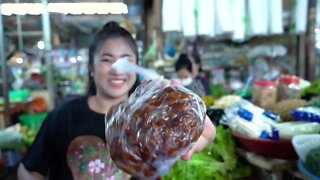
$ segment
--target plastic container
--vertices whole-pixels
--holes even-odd
[[[277,90],[276,83],[272,81],[258,80],[254,82],[252,102],[257,105],[264,108],[268,108],[272,106],[276,103],[277,95]]]
[[[306,161],[306,157],[309,151],[312,149],[320,146],[320,134],[311,134],[309,135],[300,135],[296,136],[292,139],[292,143],[296,152],[299,156],[300,159],[304,162]]]
[[[290,99],[299,99],[300,97],[300,80],[298,77],[294,76],[283,76],[278,79],[277,95],[277,101],[280,101]]]
[[[301,159],[300,158],[297,162],[297,166],[300,172],[308,178],[306,179],[315,180],[320,180],[320,177],[317,176],[313,174],[307,169],[305,168]]]
[[[9,91],[9,99],[11,100],[24,101],[28,99],[30,95],[30,91],[27,89],[22,89],[18,90],[15,90]]]
[[[236,132],[232,131],[232,135],[235,141],[238,146],[243,148],[246,150],[262,156],[273,158],[288,159],[296,159],[297,155],[290,140],[279,140],[261,139],[257,138],[247,137]]]

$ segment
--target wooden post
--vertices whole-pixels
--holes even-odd
[[[307,37],[306,42],[307,42],[306,47],[306,59],[307,63],[306,70],[306,78],[311,81],[315,80],[316,76],[317,65],[316,56],[315,40],[315,36],[316,10],[316,0],[309,0],[308,9],[307,33]]]

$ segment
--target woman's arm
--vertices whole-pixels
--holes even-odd
[[[44,178],[40,173],[34,172],[29,172],[21,162],[18,168],[18,170],[17,177],[18,175],[18,180],[44,180]]]
[[[213,140],[215,136],[216,132],[215,128],[213,124],[207,115],[205,121],[204,125],[204,129],[203,132],[196,143],[192,148],[192,149],[185,154],[182,158],[184,160],[189,160],[194,152],[198,152],[202,150],[208,145],[213,142]]]

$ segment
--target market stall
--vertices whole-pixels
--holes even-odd
[[[134,6],[129,8],[128,15],[116,14],[116,15],[87,12],[82,14],[72,8],[72,3],[68,12],[61,12],[62,8],[49,13],[48,2],[43,0],[45,13],[43,17],[36,15],[17,16],[11,15],[6,18],[7,22],[5,37],[11,40],[15,38],[20,46],[29,34],[33,45],[26,51],[22,48],[6,61],[4,56],[1,64],[8,64],[8,69],[2,68],[4,80],[2,107],[0,110],[0,180],[4,169],[14,169],[33,142],[49,110],[70,97],[81,96],[86,93],[88,80],[88,43],[94,33],[105,21],[116,20],[133,35],[137,42],[139,54],[139,65],[149,68],[147,72],[157,73],[167,79],[176,80],[187,87],[196,78],[206,82],[208,93],[204,96],[199,97],[190,92],[174,87],[164,79],[156,79],[147,93],[136,93],[126,106],[108,120],[120,119],[118,124],[106,124],[107,141],[110,147],[115,147],[111,153],[114,162],[123,170],[131,174],[146,177],[161,175],[161,179],[288,179],[319,178],[320,88],[319,70],[320,66],[315,51],[320,49],[315,42],[320,36],[320,26],[313,23],[316,4],[314,0],[303,0],[292,3],[288,1],[264,1],[258,3],[252,0],[244,1],[183,0],[126,1],[133,3],[138,3],[140,7]],[[179,160],[188,145],[192,145],[199,136],[204,116],[198,117],[202,113],[206,114],[216,126],[216,138],[203,151],[194,154],[190,160],[184,162]],[[181,54],[185,54],[191,61],[192,66],[198,62],[199,73],[188,82],[178,76],[175,65]],[[21,26],[19,32],[11,32],[16,17],[18,22],[31,18],[36,31],[23,32]],[[167,123],[164,119],[175,119],[178,112],[187,117],[182,123],[173,122]],[[11,70],[14,77],[12,88],[7,86],[9,79],[7,70]],[[151,96],[145,99],[136,100],[141,94]],[[128,138],[128,144],[121,143],[121,137]],[[138,67],[127,65],[128,71]],[[43,22],[40,29],[35,22]],[[143,5],[144,11],[143,18],[140,11]],[[138,78],[143,79],[146,74],[142,73]],[[87,169],[92,172],[92,162]],[[121,123],[125,128],[117,127]],[[145,147],[138,143],[140,139]],[[110,130],[110,125],[117,128]],[[151,121],[148,125],[146,117]],[[80,170],[87,165],[81,165]],[[10,43],[6,43],[8,49]]]
[[[270,1],[257,4],[252,1],[240,1],[236,3],[226,2],[203,2],[190,0],[189,5],[179,2],[162,1],[162,28],[164,35],[159,34],[164,40],[163,44],[153,43],[146,55],[151,64],[168,78],[178,78],[173,66],[181,53],[198,53],[201,57],[201,75],[209,82],[211,93],[203,98],[208,108],[208,114],[214,123],[227,125],[234,142],[237,156],[251,165],[253,174],[258,172],[262,180],[264,174],[273,179],[298,178],[305,178],[306,174],[297,163],[298,155],[292,141],[293,137],[305,134],[319,134],[320,128],[318,119],[319,113],[319,91],[318,87],[319,75],[315,70],[320,67],[313,50],[317,49],[314,36],[318,37],[318,28],[314,25],[315,19],[315,4],[320,5],[314,1],[299,1],[297,5],[286,1],[274,3]],[[173,170],[169,177],[182,177],[185,172],[185,178],[192,174],[183,171],[183,167],[188,167],[186,162],[183,166],[177,165]],[[274,10],[272,15],[266,15],[270,9]],[[149,57],[154,49],[153,60]],[[164,49],[159,50],[152,46],[161,47]],[[211,178],[216,175],[212,171]],[[268,21],[264,18],[272,18]],[[304,161],[303,165],[309,164]],[[281,14],[288,14],[286,17]],[[215,12],[210,14],[206,12]]]

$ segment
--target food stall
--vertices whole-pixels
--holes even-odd
[[[140,59],[139,65],[151,68],[168,79],[176,78],[173,65],[180,54],[196,52],[201,55],[201,74],[210,84],[210,94],[201,97],[207,109],[206,113],[216,126],[216,136],[213,142],[201,152],[195,153],[189,161],[178,161],[170,156],[176,162],[167,174],[160,179],[238,179],[243,178],[262,179],[311,178],[319,176],[319,153],[317,136],[320,132],[320,92],[319,65],[316,56],[316,37],[320,35],[319,27],[313,23],[315,7],[315,1],[300,1],[295,4],[285,1],[266,1],[258,3],[251,1],[239,0],[233,4],[229,1],[193,0],[181,1],[163,0],[146,1],[143,5],[145,9],[144,17],[132,15],[132,23],[121,16],[108,16],[107,20],[115,18],[119,21],[123,21],[122,25],[131,30],[137,39]],[[91,38],[82,34],[95,31],[105,21],[104,16],[92,15],[83,17],[94,25],[72,23],[76,16],[58,16],[54,14],[55,26],[62,19],[67,28],[55,27],[56,33],[75,26],[82,31],[76,36],[64,38],[66,44],[58,43],[53,47],[50,46],[47,15],[43,21],[46,38],[39,45],[37,62],[31,63],[30,73],[32,78],[27,84],[29,89],[47,86],[50,92],[42,89],[30,92],[23,100],[10,99],[10,91],[4,86],[4,110],[0,110],[0,124],[3,128],[0,132],[0,172],[2,167],[16,165],[33,141],[43,121],[47,115],[47,110],[52,108],[54,103],[59,104],[64,98],[85,94],[87,79],[87,49],[76,47],[77,42],[82,46]],[[154,144],[158,137],[152,134],[144,136],[150,137],[147,145],[153,145],[151,149],[158,155],[177,152],[167,147],[159,151]],[[18,117],[19,123],[8,127],[8,115],[22,112],[27,113]],[[115,160],[124,170],[128,165],[124,161],[131,153],[124,153]],[[142,105],[147,106],[146,111],[156,110],[157,102],[149,100]],[[308,153],[301,154],[300,146],[304,145],[307,141]],[[116,139],[111,139],[110,142],[124,149]],[[144,114],[140,112],[134,115],[140,121]],[[138,128],[126,120],[124,124],[131,127]],[[134,146],[132,152],[142,155]],[[130,143],[135,145],[135,138],[130,138]],[[40,95],[46,100],[33,98]],[[154,126],[161,126],[161,123],[153,123]],[[272,12],[272,18],[265,14]],[[148,167],[153,174],[154,167]],[[53,99],[53,91],[58,92]],[[141,121],[140,126],[148,126]],[[167,134],[166,139],[174,137]],[[7,76],[3,68],[3,77]],[[142,26],[141,19],[146,22]],[[133,170],[139,169],[138,164]],[[124,131],[130,135],[131,131]],[[118,150],[111,153],[117,154]]]

